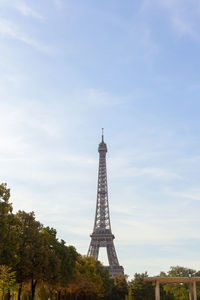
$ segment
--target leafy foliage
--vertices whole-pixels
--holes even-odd
[[[12,205],[9,201],[10,195],[10,189],[7,188],[7,184],[6,183],[2,183],[1,185],[0,183],[0,238],[0,264],[3,265],[12,265],[16,264],[17,260],[18,259],[16,249],[17,251],[18,244],[17,246],[18,237],[17,224],[17,220],[14,214],[12,214]]]
[[[146,282],[145,283],[144,278],[148,276],[147,272],[140,274],[139,273],[135,273],[134,278],[129,284],[129,287],[131,296],[133,296],[133,299],[142,300],[150,300],[154,299],[155,291],[152,283],[150,282]]]
[[[12,271],[11,268],[5,265],[0,265],[0,290],[2,293],[2,297],[4,300],[4,295],[9,291],[15,289],[16,287],[16,279],[15,272]]]
[[[187,284],[179,283],[181,284],[176,283],[178,284],[164,284],[163,286],[163,290],[167,293],[165,294],[170,295],[174,297],[171,299],[184,300],[188,299],[189,292],[190,286]],[[184,277],[195,276],[199,276],[199,272],[198,274],[195,270],[179,266],[172,266],[174,267],[170,267],[170,269],[167,274],[167,276],[174,277]],[[199,290],[199,286],[197,283],[197,295],[200,295]]]
[[[97,261],[94,258],[90,257],[85,257],[79,256],[77,261],[76,264],[76,274],[75,279],[69,286],[69,290],[70,294],[75,294],[81,296],[95,295],[99,295],[103,294],[104,290],[103,289],[103,280],[100,274],[100,269],[104,267]]]
[[[128,288],[127,279],[125,275],[122,275],[120,274],[115,277],[114,278],[114,285],[112,289],[112,298],[116,300],[124,299],[127,294],[128,296]]]

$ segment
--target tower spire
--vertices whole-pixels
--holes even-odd
[[[123,267],[119,265],[118,260],[113,241],[115,237],[114,236],[111,231],[111,227],[109,209],[108,197],[107,178],[106,163],[106,159],[107,147],[104,141],[104,133],[102,127],[102,140],[98,147],[99,157],[99,164],[98,181],[97,194],[96,211],[93,232],[91,236],[91,241],[88,252],[88,256],[92,256],[96,259],[98,259],[99,249],[101,247],[107,247],[107,253],[109,264],[106,268],[108,268],[111,276],[113,277],[118,274],[123,274]]]

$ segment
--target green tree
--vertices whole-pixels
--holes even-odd
[[[59,269],[61,261],[60,260],[56,254],[56,250],[58,242],[58,240],[56,236],[57,232],[54,228],[47,227],[43,227],[42,230],[43,240],[44,244],[43,245],[45,249],[45,255],[47,259],[48,257],[48,262],[46,268],[44,269],[43,280],[44,286],[50,295],[51,299],[56,288],[58,284],[59,280]]]
[[[128,288],[127,279],[125,275],[122,275],[120,274],[114,277],[114,283],[112,291],[112,299],[117,300],[124,299],[127,294],[128,296]]]
[[[35,296],[35,291],[38,280],[44,280],[44,271],[47,267],[48,263],[48,257],[46,254],[46,248],[44,242],[43,235],[41,231],[42,229],[42,224],[35,220],[35,216],[33,212],[27,213],[23,211],[19,211],[16,215],[20,223],[19,228],[19,260],[17,264],[16,269],[17,279],[20,284],[19,292],[18,295],[18,299],[20,299],[22,286],[23,282],[30,282],[31,286],[31,299],[33,300]]]
[[[46,256],[48,259],[48,263],[45,271],[46,283],[51,295],[55,289],[57,292],[59,300],[62,294],[66,294],[67,287],[70,281],[74,280],[75,273],[76,259],[77,261],[78,254],[73,246],[66,246],[64,240],[58,241],[56,234],[56,230],[52,228],[46,227],[42,229],[42,232],[46,242]]]
[[[65,245],[65,241],[61,240],[56,250],[56,254],[60,261],[59,270],[59,285],[58,296],[58,300],[60,299],[61,293],[66,294],[67,287],[70,282],[75,278],[75,271],[76,263],[78,256],[78,254],[73,246],[67,246]]]
[[[140,274],[139,273],[135,273],[134,278],[129,284],[129,293],[132,297],[135,300],[150,300],[154,299],[155,295],[155,289],[152,283],[150,282],[145,282],[143,278],[148,277],[147,272]]]
[[[104,268],[100,262],[96,260],[92,257],[79,256],[77,261],[76,264],[76,275],[74,281],[69,284],[68,291],[71,295],[76,295],[77,299],[85,299],[91,297],[103,297],[105,292],[104,287],[105,287],[104,282],[102,277],[103,269]]]
[[[113,278],[110,277],[108,269],[104,267],[100,261],[96,261],[96,273],[101,277],[102,281],[102,286],[101,293],[98,295],[100,299],[107,299],[111,300],[112,298],[112,294],[114,285],[114,281]]]
[[[188,299],[189,291],[189,285],[184,283],[176,283],[172,284],[165,284],[163,285],[163,289],[166,293],[168,295],[173,295],[174,299],[181,300],[186,300]],[[174,277],[182,277],[197,276],[198,274],[195,270],[179,266],[171,266],[169,272],[168,270],[167,276]]]
[[[5,265],[0,265],[0,290],[2,294],[2,300],[6,299],[5,298],[5,295],[9,292],[16,288],[16,279],[15,272],[12,271],[11,268]]]
[[[12,212],[12,205],[9,201],[10,197],[10,189],[7,188],[7,184],[6,183],[2,183],[1,185],[0,183],[0,238],[0,264],[3,265],[3,264],[14,267],[16,265],[18,258],[17,254],[18,246],[18,237],[17,224],[17,220],[15,216]]]

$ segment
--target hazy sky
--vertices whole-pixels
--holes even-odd
[[[74,245],[80,253],[87,254],[95,215],[98,164],[97,148],[101,137],[101,128],[105,127],[105,138],[108,148],[107,160],[109,196],[112,230],[116,238],[115,243],[120,263],[132,279],[135,272],[147,271],[152,275],[157,275],[161,270],[167,271],[171,265],[179,265],[200,270],[200,65],[200,0],[100,0],[0,0],[0,178],[0,182],[7,182],[11,190],[14,210],[35,211],[38,220],[57,229],[59,237]],[[101,250],[101,260],[105,256]]]

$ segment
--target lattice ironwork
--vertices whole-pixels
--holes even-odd
[[[98,147],[99,157],[99,166],[98,179],[97,194],[96,211],[93,232],[91,235],[91,240],[87,256],[91,256],[98,260],[99,248],[102,247],[107,247],[107,253],[109,265],[105,268],[108,268],[111,276],[113,277],[118,274],[123,274],[124,272],[123,267],[119,265],[117,256],[113,241],[115,237],[112,233],[111,228],[109,209],[108,196],[107,178],[106,163],[106,159],[107,147],[104,140],[103,128],[102,131],[102,140]]]

